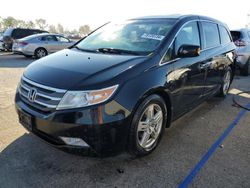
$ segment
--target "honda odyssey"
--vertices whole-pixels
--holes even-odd
[[[223,23],[214,19],[202,16],[188,15],[185,16],[153,16],[132,19],[117,23],[110,23],[100,28],[68,49],[63,50],[38,60],[27,67],[18,86],[15,101],[20,123],[29,131],[56,147],[73,151],[80,151],[86,154],[92,154],[100,156],[113,155],[125,150],[136,156],[143,156],[148,154],[156,148],[164,133],[165,128],[170,126],[170,123],[205,100],[216,95],[226,97],[235,72],[235,46],[227,26]]]

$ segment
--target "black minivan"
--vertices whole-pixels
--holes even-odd
[[[23,38],[27,36],[34,35],[32,34],[45,33],[49,33],[46,31],[36,29],[32,29],[18,28],[8,28],[3,34],[3,48],[9,51],[12,50],[12,47],[14,40]]]
[[[20,123],[28,130],[49,143],[60,148],[73,151],[80,151],[86,154],[93,154],[101,156],[116,154],[124,150],[136,156],[142,156],[150,153],[156,148],[164,132],[165,127],[169,127],[170,123],[205,100],[216,95],[223,97],[227,95],[229,88],[234,76],[235,66],[235,47],[227,26],[221,22],[211,18],[193,15],[184,16],[159,16],[136,18],[117,23],[110,23],[97,30],[68,49],[63,50],[36,61],[28,66],[22,77],[17,89],[15,101]]]

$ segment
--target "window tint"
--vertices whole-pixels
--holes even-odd
[[[41,37],[41,40],[44,41],[57,41],[55,37],[53,36],[49,36],[51,35],[47,36]]]
[[[220,32],[221,42],[222,44],[226,44],[231,42],[231,39],[228,32],[225,27],[221,26],[219,26]]]
[[[200,42],[199,31],[198,27],[197,22],[191,22],[183,27],[178,34],[176,38],[175,45],[175,51],[177,52],[181,45],[185,44],[192,45],[196,45],[200,46]]]
[[[28,33],[30,35],[36,34],[39,33],[33,30],[29,30]]]
[[[242,38],[242,36],[241,32],[237,31],[231,31],[231,34],[234,42]]]
[[[206,22],[202,22],[202,26],[204,31],[205,39],[205,48],[209,48],[218,46],[219,45],[220,45],[219,31],[218,30],[217,24]]]
[[[18,37],[21,38],[25,37],[29,35],[30,35],[29,30],[25,29],[21,29],[20,28]]]
[[[15,40],[16,39],[20,38],[20,29],[14,29],[12,33],[12,36]]]
[[[248,33],[248,37],[250,38],[250,30]]]
[[[66,43],[70,42],[67,38],[60,36],[56,36],[57,40],[60,42]]]
[[[23,38],[29,35],[30,35],[29,30],[27,29],[14,29],[12,36],[13,35],[12,37],[15,39],[18,39]]]
[[[41,31],[37,30],[30,30],[30,34],[32,35],[34,34],[43,33]]]

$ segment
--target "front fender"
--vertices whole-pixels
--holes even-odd
[[[129,80],[122,85],[118,93],[115,98],[116,101],[130,112],[129,114],[133,113],[137,108],[142,101],[148,96],[152,94],[157,94],[161,95],[164,99],[164,100],[170,100],[169,103],[171,104],[172,97],[171,92],[171,84],[169,80],[169,76],[168,76],[173,70],[173,66],[171,65],[168,65],[164,66],[156,66],[148,70],[143,72],[137,76],[132,79]],[[167,98],[163,96],[169,96],[168,99]]]

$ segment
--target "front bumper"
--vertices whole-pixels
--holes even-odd
[[[17,112],[24,112],[28,114],[32,117],[32,130],[31,132],[56,147],[67,151],[80,153],[86,155],[108,156],[117,154],[125,150],[130,122],[130,116],[126,111],[126,109],[122,109],[121,105],[117,105],[115,101],[111,101],[110,103],[96,107],[75,109],[73,110],[64,110],[45,113],[40,112],[28,104],[22,101],[18,93],[17,92],[15,99]],[[85,147],[67,145],[60,137],[69,137],[80,138],[89,145]]]

